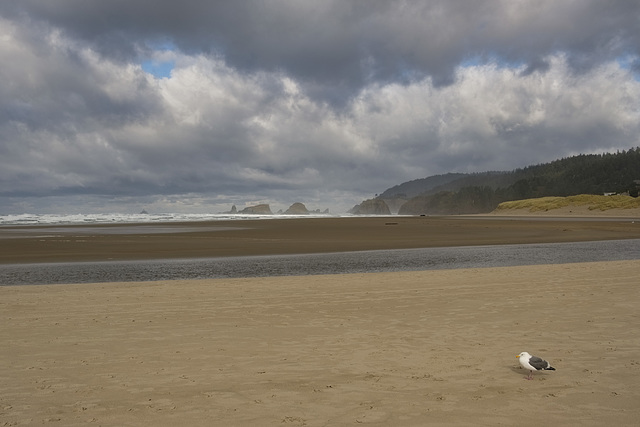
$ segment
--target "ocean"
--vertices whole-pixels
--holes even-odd
[[[308,218],[352,216],[348,214],[340,215],[317,214],[313,213],[304,215],[287,215],[281,214],[267,215],[245,214],[195,214],[173,213],[132,214],[112,213],[104,213],[100,214],[28,214],[0,215],[0,226],[45,225],[111,224],[144,223],[189,222],[226,220],[261,219],[288,218]]]

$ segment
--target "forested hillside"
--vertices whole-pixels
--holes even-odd
[[[534,165],[508,172],[490,172],[475,174],[450,174],[411,181],[388,189],[377,197],[385,200],[408,199],[400,208],[398,214],[465,214],[491,212],[500,202],[549,196],[568,196],[582,194],[627,193],[637,198],[640,180],[640,146],[629,150],[615,153],[580,155],[561,159],[545,164]],[[419,189],[421,183],[426,184]]]

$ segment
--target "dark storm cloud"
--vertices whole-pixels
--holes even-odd
[[[69,118],[74,118],[74,128],[81,124],[76,120],[102,121],[109,126],[125,120],[136,120],[152,113],[157,107],[157,99],[134,96],[115,96],[104,90],[104,83],[113,77],[113,69],[104,68],[94,56],[82,55],[80,51],[56,42],[42,43],[50,35],[41,33],[38,28],[22,27],[15,27],[14,35],[20,44],[15,44],[10,52],[6,52],[0,74],[6,81],[0,87],[0,112],[0,121],[19,121],[33,130],[40,128],[63,127]],[[132,83],[136,92],[152,95],[141,71]]]
[[[150,0],[91,2],[83,0],[62,0],[47,2],[36,0],[21,0],[2,7],[3,13],[22,17],[34,26],[43,21],[61,29],[71,37],[84,40],[94,45],[102,54],[121,59],[132,59],[144,44],[168,38],[183,52],[222,55],[229,64],[241,70],[282,70],[308,84],[314,93],[330,97],[340,92],[354,93],[371,81],[400,81],[426,75],[431,76],[436,85],[453,83],[453,70],[460,62],[473,56],[527,64],[527,70],[545,70],[543,57],[560,51],[567,53],[570,64],[578,71],[585,71],[602,62],[623,54],[640,54],[640,3],[629,1],[530,1],[526,2],[498,1],[373,1],[369,0],[312,2],[286,1],[259,2],[251,1],[214,2],[201,0],[169,1]]]

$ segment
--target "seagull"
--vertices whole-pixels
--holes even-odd
[[[533,379],[533,371],[540,370],[556,370],[546,361],[539,357],[530,355],[528,352],[523,352],[516,356],[519,360],[521,366],[530,371],[526,379],[529,380]]]

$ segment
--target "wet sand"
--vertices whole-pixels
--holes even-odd
[[[346,275],[129,283],[0,287],[0,419],[5,425],[200,426],[348,426],[499,425],[628,426],[640,424],[640,350],[638,306],[640,302],[640,261],[455,270]],[[529,382],[514,356],[523,350],[546,357],[558,370],[535,373]]]
[[[14,263],[186,258],[335,252],[380,249],[397,249],[477,245],[569,242],[640,238],[640,220],[613,218],[469,217],[393,217],[316,218],[254,220],[153,224],[37,227],[0,227],[0,263]]]

